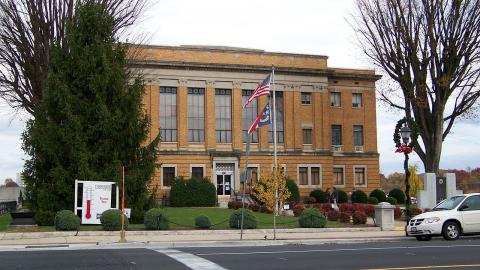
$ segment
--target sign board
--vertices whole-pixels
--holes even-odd
[[[75,180],[75,213],[82,218],[81,219],[82,224],[101,224],[100,219],[103,212],[110,209],[118,209],[119,194],[117,185],[115,182],[93,181],[81,181]]]
[[[131,209],[129,208],[124,208],[124,215],[128,218],[130,218],[131,213]]]

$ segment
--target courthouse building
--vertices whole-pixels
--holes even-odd
[[[240,175],[244,168],[247,130],[267,103],[267,96],[262,96],[243,109],[242,105],[256,87],[275,67],[276,111],[278,150],[278,163],[285,175],[296,181],[303,196],[307,195],[312,189],[336,187],[347,192],[355,189],[367,192],[379,187],[379,156],[377,148],[375,81],[381,78],[371,70],[344,69],[328,67],[327,56],[268,52],[257,50],[227,47],[193,46],[142,46],[131,67],[141,69],[147,84],[144,103],[152,122],[150,136],[152,140],[160,131],[162,140],[158,148],[158,162],[162,164],[155,174],[153,185],[157,185],[159,196],[167,196],[174,177],[208,177],[215,186],[220,200],[227,200],[241,189]],[[273,165],[273,124],[259,128],[251,137],[251,148],[248,169],[254,179],[271,173]]]

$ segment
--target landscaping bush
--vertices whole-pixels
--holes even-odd
[[[373,190],[370,194],[370,197],[374,197],[378,199],[378,202],[385,202],[386,200],[386,195],[384,191],[377,189]]]
[[[336,210],[332,210],[332,211],[327,212],[327,219],[330,221],[337,221],[339,219],[340,213],[340,212]]]
[[[350,223],[351,216],[350,212],[341,212],[339,217],[339,221],[343,223]]]
[[[265,205],[261,205],[260,208],[260,212],[264,213],[268,213],[269,214],[273,213],[273,209],[270,208]]]
[[[168,218],[166,214],[162,209],[158,208],[152,208],[145,213],[144,218],[144,225],[146,230],[168,230],[169,228],[169,223]]]
[[[416,207],[411,206],[409,209],[410,218],[414,218],[413,217],[422,213],[424,212],[420,209]]]
[[[173,207],[208,207],[215,206],[216,202],[216,192],[215,187],[208,179],[204,179],[192,178],[188,180],[182,178],[178,178],[173,181],[170,192],[170,202]]]
[[[395,197],[387,197],[386,202],[390,203],[392,205],[396,205],[397,203],[397,201]]]
[[[379,200],[375,197],[368,197],[368,204],[370,204],[375,205],[379,203]]]
[[[395,188],[391,190],[388,195],[389,197],[393,197],[396,198],[398,204],[403,204],[405,203],[405,199],[406,195],[405,194],[401,189]]]
[[[116,231],[121,230],[122,216],[122,211],[120,210],[114,209],[110,209],[103,212],[100,218],[102,229],[106,231]],[[124,219],[125,225],[124,223],[124,228],[127,229],[129,222],[127,217],[125,217]]]
[[[360,203],[364,204],[368,202],[368,199],[366,193],[360,190],[356,190],[358,191],[353,192],[351,196],[351,199],[352,203]]]
[[[355,208],[353,204],[347,203],[343,203],[338,205],[340,213],[341,212],[343,212],[351,214],[352,213],[355,211]]]
[[[234,228],[239,229],[241,228],[241,223],[242,211],[244,211],[244,219],[243,228],[246,229],[253,229],[257,228],[257,221],[256,217],[251,210],[241,208],[237,210],[233,213],[232,214],[229,219],[229,224],[230,228]]]
[[[367,215],[365,213],[360,211],[356,211],[353,215],[353,223],[357,225],[360,224],[366,224],[367,220]]]
[[[337,190],[337,203],[339,204],[344,203],[348,203],[348,196],[346,192],[342,190]]]
[[[35,213],[34,219],[35,221],[38,226],[53,226],[54,224],[55,213],[52,211],[39,211]]]
[[[396,220],[400,220],[402,216],[402,209],[398,208],[400,207],[395,207],[394,210],[394,219]]]
[[[80,218],[74,214],[71,210],[63,210],[58,212],[57,212],[54,219],[54,225],[56,230],[61,231],[78,231],[80,227]]]
[[[255,212],[259,212],[260,208],[260,205],[259,205],[255,203],[252,203],[248,205],[248,208],[253,211]]]
[[[211,223],[208,217],[204,215],[202,215],[195,218],[195,226],[202,229],[209,229],[211,227]]]
[[[318,203],[327,203],[328,201],[327,194],[323,191],[321,189],[317,189],[310,192],[310,196],[315,198],[315,202]]]
[[[368,217],[374,217],[375,213],[375,209],[373,205],[369,204],[355,204],[355,212],[361,212],[365,213]]]
[[[302,203],[298,203],[294,205],[293,210],[294,216],[297,217],[301,215],[305,208],[305,205]]]
[[[298,186],[295,181],[287,177],[286,179],[286,183],[287,187],[291,194],[288,200],[290,201],[297,202],[297,204],[300,200],[300,195]]]
[[[320,213],[318,209],[314,208],[308,208],[303,211],[299,218],[299,223],[300,227],[305,228],[324,228],[326,224],[326,220],[325,216]]]
[[[311,196],[307,197],[306,196],[305,204],[312,204],[316,203],[316,198]]]

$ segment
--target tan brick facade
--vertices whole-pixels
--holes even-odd
[[[348,192],[355,188],[368,192],[379,187],[379,157],[377,149],[375,82],[379,77],[369,70],[334,69],[327,66],[327,57],[323,56],[275,53],[231,48],[191,47],[166,47],[146,46],[141,48],[141,56],[132,62],[132,67],[140,69],[147,82],[144,105],[152,121],[150,138],[156,137],[160,128],[160,87],[176,87],[176,115],[177,137],[176,141],[160,143],[158,161],[165,167],[175,167],[175,175],[190,178],[192,167],[202,167],[204,175],[217,185],[217,175],[231,175],[231,191],[238,191],[240,186],[240,172],[244,170],[245,154],[245,144],[242,137],[242,90],[252,90],[275,67],[275,89],[283,92],[284,142],[278,145],[278,163],[284,166],[286,175],[299,182],[300,167],[312,167],[319,168],[320,185],[299,185],[302,195],[307,195],[312,189],[319,188],[324,189],[334,186],[333,177],[334,167],[343,170],[344,184],[338,187]],[[188,129],[188,104],[187,99],[189,87],[205,89],[204,97],[205,139],[201,142],[189,142]],[[217,143],[216,132],[216,89],[231,89],[231,143]],[[268,141],[268,127],[263,127],[259,129],[258,142],[251,145],[250,167],[256,167],[260,176],[270,173],[272,168],[273,146]],[[342,145],[332,149],[332,125],[341,125]],[[153,185],[158,186],[159,196],[168,195],[168,187],[162,186],[162,168],[155,174]],[[363,126],[363,142],[361,146],[354,147],[354,125]],[[330,92],[338,92],[341,96],[341,107],[332,107],[330,97]],[[303,144],[303,129],[312,129],[311,144]],[[355,167],[358,172],[364,172],[363,185],[354,184]],[[352,94],[361,94],[361,106],[353,108]],[[267,102],[267,97],[260,97],[257,108],[259,113]],[[311,104],[302,104],[302,93],[310,93]]]

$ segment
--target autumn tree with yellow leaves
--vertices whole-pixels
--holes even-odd
[[[291,195],[287,187],[286,182],[285,176],[283,176],[279,168],[269,176],[261,176],[259,180],[255,184],[252,189],[252,195],[257,199],[265,204],[269,208],[275,210],[275,188],[277,185],[278,191],[278,199],[277,197],[278,205],[278,209],[281,209],[283,207],[284,203]]]
[[[410,193],[412,196],[416,196],[417,192],[424,189],[424,184],[421,178],[419,177],[418,172],[418,165],[414,164],[416,165],[410,165],[409,167],[410,175],[409,179],[410,189]]]

